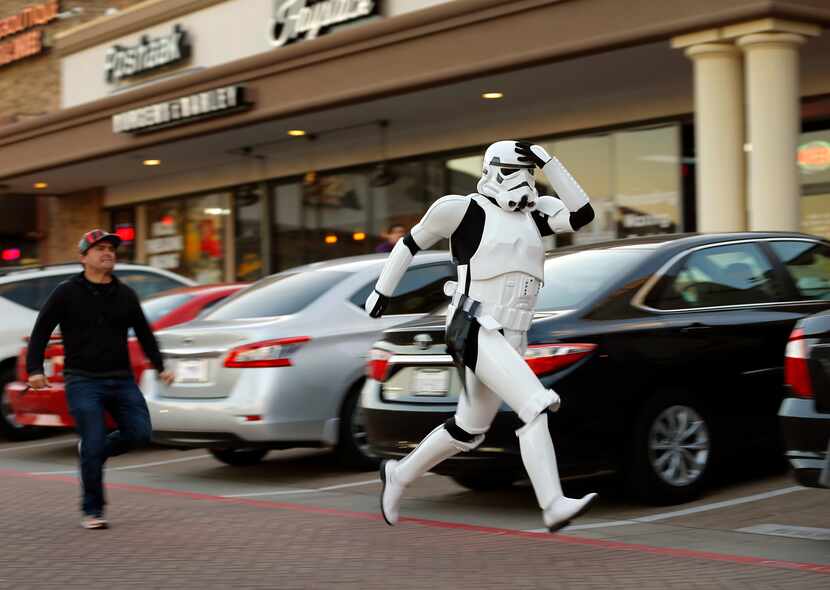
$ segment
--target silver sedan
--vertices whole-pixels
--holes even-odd
[[[272,275],[239,292],[196,321],[156,333],[167,366],[176,372],[176,380],[170,387],[160,383],[151,371],[145,371],[141,384],[151,413],[155,441],[172,446],[208,448],[217,459],[232,465],[252,464],[261,460],[269,450],[296,447],[334,447],[349,465],[370,468],[376,461],[369,453],[358,401],[364,378],[367,353],[385,328],[420,317],[446,301],[442,285],[456,276],[448,252],[419,252],[400,284],[384,318],[371,319],[362,307],[381,271],[387,255],[368,255],[306,265]]]

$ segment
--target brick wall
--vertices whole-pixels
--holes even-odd
[[[22,121],[60,109],[60,66],[58,57],[48,50],[44,53],[0,66],[0,124]],[[52,36],[103,15],[107,8],[115,8],[122,9],[131,5],[138,4],[140,0],[61,0],[59,10],[66,12],[73,8],[79,8],[83,10],[80,15],[54,20],[47,24],[38,26],[44,31],[44,43],[48,45]],[[1,0],[0,5],[0,19],[16,15],[29,6],[46,3],[48,0]],[[1,38],[0,43],[8,42],[25,33],[23,32]]]
[[[112,228],[106,227],[107,216],[102,207],[103,201],[103,189],[95,189],[53,197],[40,197],[42,201],[40,219],[42,240],[40,244],[40,262],[45,264],[77,260],[77,244],[83,234],[93,228],[100,228],[108,231]]]

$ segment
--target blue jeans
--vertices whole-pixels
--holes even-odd
[[[149,444],[151,436],[151,423],[148,409],[142,393],[132,379],[89,378],[69,375],[66,379],[66,392],[69,409],[76,423],[76,427],[82,441],[80,461],[82,485],[82,510],[86,515],[101,516],[105,505],[103,485],[103,466],[108,458]],[[119,429],[107,434],[105,423],[105,409],[117,423]]]

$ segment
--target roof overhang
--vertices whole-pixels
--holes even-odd
[[[323,114],[375,101],[390,100],[529,68],[551,68],[564,61],[671,39],[677,35],[748,20],[770,17],[830,25],[830,11],[822,0],[731,0],[690,0],[680,3],[645,0],[524,0],[459,0],[373,23],[308,42],[271,51],[64,110],[33,120],[0,128],[0,183],[48,170],[232,130],[250,129],[252,125]],[[111,116],[141,106],[232,84],[245,84],[257,104],[250,110],[135,137],[112,132]]]

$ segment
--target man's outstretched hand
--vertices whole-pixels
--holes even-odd
[[[158,375],[159,379],[167,386],[171,385],[175,379],[175,375],[173,371],[169,370],[165,370]]]
[[[43,389],[47,387],[49,383],[47,378],[42,374],[32,374],[34,375],[29,375],[28,384],[31,389]]]

